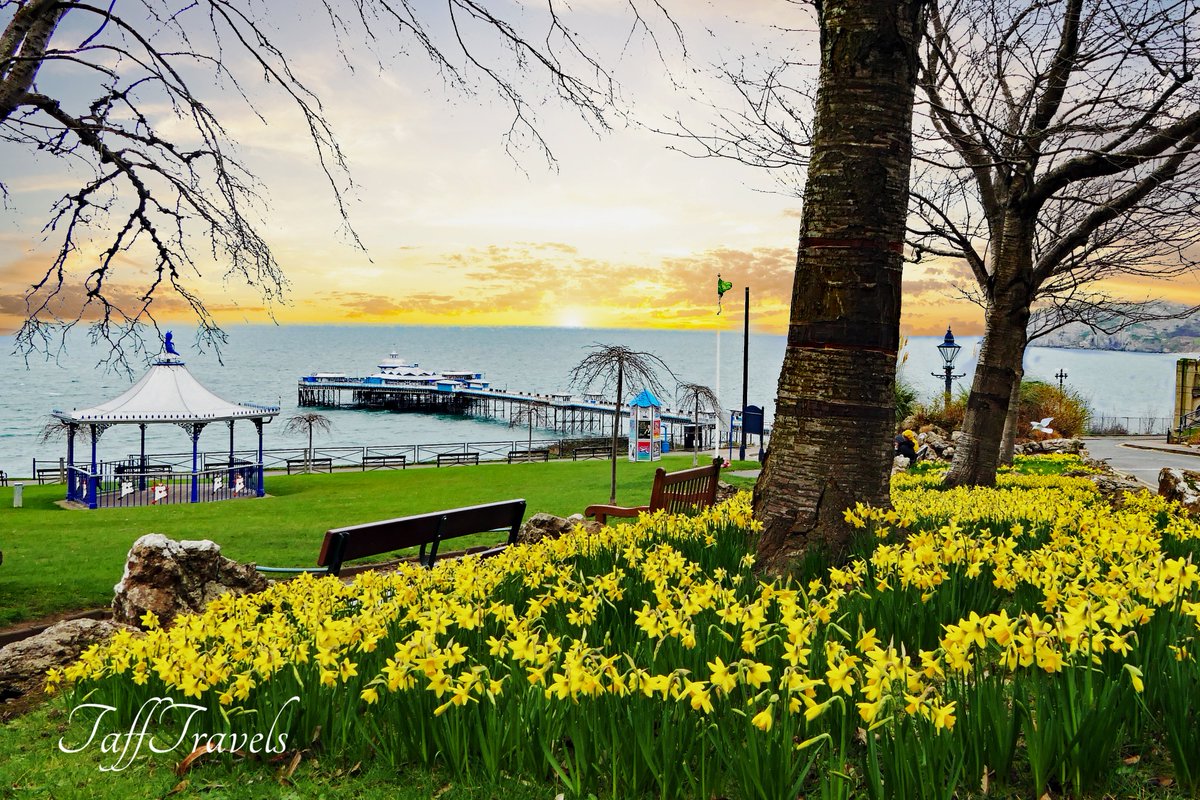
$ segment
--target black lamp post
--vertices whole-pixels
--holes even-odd
[[[937,348],[943,360],[944,376],[937,373],[931,373],[935,377],[944,377],[945,383],[945,406],[949,407],[951,402],[952,380],[964,377],[964,374],[953,374],[954,363],[961,349],[955,342],[950,328],[948,327],[944,341]]]
[[[1058,373],[1056,373],[1054,377],[1058,379],[1060,392],[1064,391],[1064,382],[1068,375],[1063,369],[1060,369]]]

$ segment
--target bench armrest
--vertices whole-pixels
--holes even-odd
[[[635,518],[641,513],[645,513],[649,512],[649,506],[627,507],[622,507],[610,505],[593,505],[587,507],[584,511],[584,517],[595,517],[597,521],[602,524],[606,524],[607,517]]]

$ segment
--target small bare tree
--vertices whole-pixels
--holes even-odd
[[[700,443],[700,434],[699,421],[701,413],[711,413],[715,414],[721,410],[720,400],[710,387],[696,383],[680,382],[677,387],[677,402],[683,410],[691,407],[693,411],[694,432],[693,449],[693,466],[697,466]]]
[[[670,369],[659,357],[647,352],[635,351],[622,345],[604,345],[598,343],[590,347],[591,351],[570,373],[571,384],[585,389],[597,383],[606,389],[615,384],[610,490],[609,504],[614,504],[616,500],[616,465],[625,378],[642,383],[661,395],[665,393],[656,373],[661,369],[674,378]]]
[[[292,416],[288,419],[284,429],[285,434],[298,434],[307,433],[308,443],[305,456],[305,473],[310,472],[313,455],[313,438],[314,430],[318,430],[324,433],[329,433],[332,428],[332,421],[324,415],[316,412],[304,412]]]

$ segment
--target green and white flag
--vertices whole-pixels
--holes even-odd
[[[718,310],[717,314],[720,315],[722,310],[721,302],[724,293],[733,287],[732,282],[722,280],[720,274],[718,274],[717,278]]]

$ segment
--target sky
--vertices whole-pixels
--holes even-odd
[[[682,47],[664,20],[647,13],[649,31],[633,31],[629,4],[615,0],[575,0],[563,16],[618,81],[618,108],[609,131],[596,131],[558,101],[543,80],[522,78],[519,85],[554,156],[553,165],[527,141],[505,142],[513,114],[476,70],[465,68],[469,91],[449,84],[410,40],[381,30],[373,48],[350,46],[344,60],[316,5],[303,14],[262,17],[299,77],[318,97],[346,155],[352,187],[344,194],[359,248],[347,233],[300,116],[276,87],[262,85],[246,57],[226,52],[226,67],[243,76],[253,109],[209,70],[192,73],[193,84],[217,113],[240,158],[262,182],[261,227],[289,282],[285,301],[269,306],[246,285],[222,278],[223,264],[200,259],[189,283],[223,324],[260,322],[705,328],[740,327],[744,288],[751,287],[751,323],[757,331],[780,333],[786,329],[801,209],[795,182],[734,162],[680,152],[680,141],[655,130],[673,130],[676,117],[695,130],[711,129],[718,108],[737,108],[737,99],[716,76],[712,64],[757,66],[781,58],[815,62],[813,22],[804,4],[767,0],[739,3],[677,2],[668,6],[684,37]],[[47,268],[56,239],[41,232],[53,201],[79,179],[61,160],[0,145],[7,202],[0,214],[0,331],[20,325],[26,289]],[[934,261],[905,267],[902,327],[908,335],[940,334],[949,324],[961,336],[982,331],[982,314],[953,291],[968,276],[959,265]],[[135,250],[122,257],[115,283],[131,297],[147,277],[145,255]],[[544,4],[530,0],[523,6],[495,2],[528,32],[545,30]],[[466,29],[465,40],[483,62],[504,70],[510,63],[481,29]],[[1152,292],[1180,300],[1200,293],[1192,280],[1167,287],[1124,286],[1122,292],[1141,298]],[[83,104],[88,94],[72,74],[45,76],[70,103]],[[422,18],[436,42],[454,53],[447,21],[435,9]],[[189,319],[183,303],[164,296],[154,306],[163,319]],[[715,285],[718,272],[735,285],[717,316]],[[97,249],[84,247],[72,265],[77,276]],[[91,31],[65,26],[59,35],[77,41]],[[163,129],[187,136],[161,107]],[[82,297],[78,282],[68,287],[67,307]],[[342,42],[362,39],[351,26]],[[423,14],[442,5],[415,3]]]

